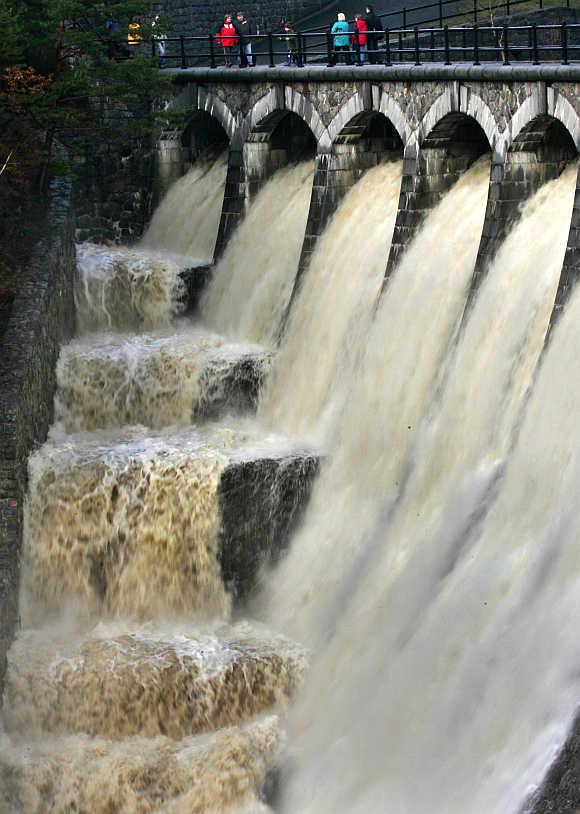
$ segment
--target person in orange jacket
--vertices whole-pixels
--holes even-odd
[[[239,45],[239,40],[236,29],[232,21],[232,14],[225,14],[222,25],[216,34],[216,38],[223,48],[225,65],[229,67],[233,66],[232,57],[234,50]]]
[[[355,30],[351,39],[355,54],[356,63],[359,65],[363,65],[366,61],[367,57],[367,34],[368,26],[361,13],[356,13],[354,22]]]

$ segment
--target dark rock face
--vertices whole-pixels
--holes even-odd
[[[53,397],[56,387],[55,367],[61,343],[73,335],[75,323],[73,292],[76,263],[70,182],[63,180],[53,183],[51,204],[47,216],[43,235],[30,261],[24,281],[14,302],[11,315],[2,339],[0,358],[0,519],[0,694],[2,689],[6,660],[6,655],[18,623],[18,584],[23,522],[23,505],[26,488],[26,462],[32,449],[44,441],[52,421]]]
[[[577,814],[580,810],[580,713],[577,715],[570,734],[560,754],[548,774],[539,790],[531,799],[521,814]]]
[[[201,388],[202,396],[194,411],[194,418],[215,418],[224,413],[242,413],[252,411],[257,407],[260,389],[270,366],[271,354],[268,350],[261,352],[250,352],[232,360],[218,355],[207,363],[201,376]]]
[[[222,472],[219,494],[222,524],[220,549],[223,578],[237,600],[243,600],[257,584],[262,567],[275,561],[286,550],[291,534],[303,515],[319,465],[319,458],[315,453],[306,451],[279,458],[272,457],[242,461],[231,464]]]

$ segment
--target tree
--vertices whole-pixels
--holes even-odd
[[[37,182],[42,187],[50,169],[55,142],[64,144],[72,156],[96,135],[114,142],[122,140],[130,130],[132,137],[152,128],[154,102],[167,91],[168,83],[161,76],[147,44],[151,36],[151,3],[144,0],[123,0],[119,2],[93,2],[87,0],[0,0],[0,21],[3,33],[3,49],[0,56],[0,169],[4,167],[3,174],[17,178],[31,164],[38,166]],[[130,48],[127,43],[127,26],[138,19],[140,43]]]

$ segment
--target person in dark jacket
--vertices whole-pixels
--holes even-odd
[[[364,20],[367,26],[367,49],[369,62],[376,65],[379,61],[379,54],[378,50],[379,40],[383,38],[384,34],[381,21],[376,15],[372,6],[368,4],[365,8],[365,13]]]
[[[286,66],[290,66],[294,63],[298,67],[302,67],[302,63],[300,57],[297,47],[296,35],[290,22],[286,22],[283,26],[283,33],[279,40],[285,43],[287,49]]]
[[[251,37],[255,32],[253,26],[247,19],[243,11],[238,11],[236,15],[236,20],[234,24],[239,37],[240,53],[240,58],[239,62],[241,68],[248,67],[253,67],[254,63],[254,59],[252,53],[252,42]]]

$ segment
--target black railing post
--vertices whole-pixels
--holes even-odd
[[[184,69],[187,67],[187,63],[185,49],[185,40],[183,34],[180,38],[180,50],[181,64],[181,68]]]
[[[443,26],[443,4],[442,0],[438,0],[439,12],[439,27],[442,28]]]
[[[444,45],[445,63],[443,64],[450,65],[450,54],[449,33],[449,29],[448,25],[444,25]]]
[[[419,36],[419,31],[417,25],[414,28],[414,36],[415,58],[415,65],[421,65],[420,59]]]
[[[391,64],[390,39],[390,34],[389,29],[387,26],[385,29],[385,65],[390,66]]]
[[[510,65],[509,58],[508,26],[508,25],[504,23],[503,30],[503,65]]]
[[[355,61],[357,65],[361,65],[360,56],[360,47],[359,32],[356,26],[356,20],[355,22],[355,29],[354,33],[355,47]]]
[[[479,56],[479,50],[478,29],[478,25],[474,23],[473,30],[473,49],[474,65],[480,65]]]
[[[430,58],[433,63],[435,60],[435,37],[434,32],[435,31],[431,30],[430,35]]]
[[[155,37],[151,37],[151,57],[154,59],[156,55],[156,42]]]
[[[506,0],[506,15],[509,15],[510,13],[510,0]]]
[[[208,36],[209,45],[210,61],[210,68],[216,68],[215,49],[214,35],[210,33]]]
[[[333,55],[332,38],[331,34],[327,31],[326,37],[327,41],[327,46],[328,62],[330,65],[333,61]]]
[[[299,37],[299,57],[301,65],[305,65],[307,58],[306,47],[307,43],[306,36],[302,33]]]
[[[566,21],[563,21],[561,25],[561,40],[562,60],[562,64],[567,65],[568,63],[568,55],[567,32],[567,26]]]
[[[404,61],[403,52],[403,41],[402,32],[400,29],[398,32],[398,42],[399,58],[399,62],[403,62]]]
[[[532,33],[533,55],[533,64],[535,65],[539,64],[539,53],[538,48],[537,29],[537,25],[534,23],[532,26]]]
[[[462,27],[462,61],[466,61],[467,59],[467,39],[466,37],[467,31],[465,27]]]
[[[268,32],[268,37],[269,59],[269,66],[274,68],[274,59],[273,40],[273,36],[271,32]]]
[[[403,7],[403,29],[405,29],[406,31],[407,25],[407,8],[405,7]]]
[[[477,0],[473,0],[473,22],[475,25],[478,21],[478,11]]]

